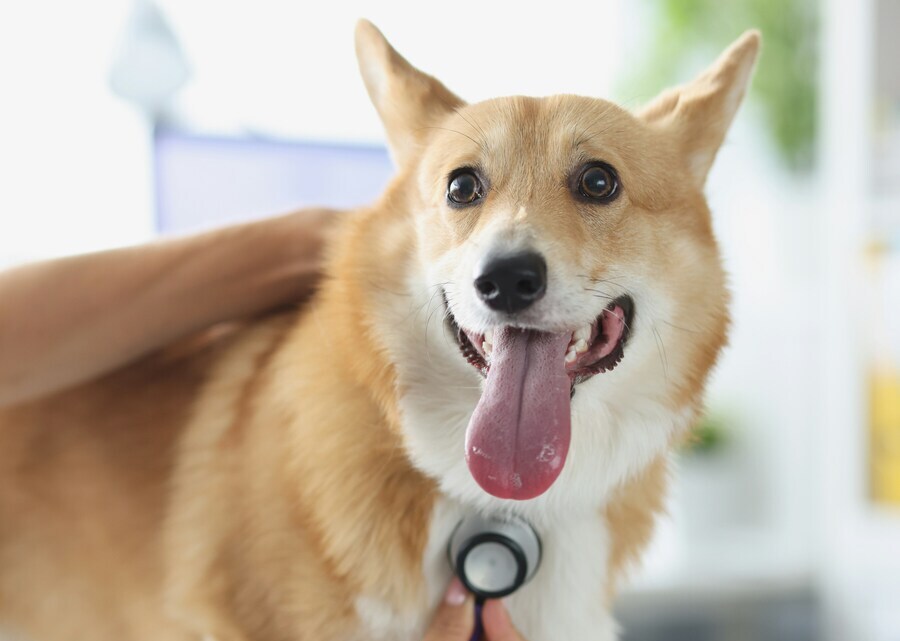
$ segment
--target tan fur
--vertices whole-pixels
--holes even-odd
[[[656,517],[664,508],[665,490],[668,479],[668,469],[665,459],[660,458],[648,467],[641,475],[622,487],[612,499],[606,509],[605,515],[610,527],[612,545],[610,551],[609,565],[608,594],[611,601],[617,587],[616,582],[622,578],[630,568],[638,562],[641,553],[652,537]]]
[[[35,403],[0,413],[0,625],[21,628],[37,639],[123,639],[180,638],[176,629],[162,617],[163,552],[158,538],[168,499],[167,480],[174,466],[175,444],[202,381],[204,368],[224,344],[194,353],[193,359],[157,357],[97,383]]]
[[[468,106],[436,81],[412,68],[368,23],[360,25],[357,45],[368,90],[384,120],[400,171],[377,204],[349,215],[333,248],[322,289],[305,311],[274,316],[172,349],[97,382],[25,406],[0,411],[0,623],[38,640],[198,639],[210,634],[220,641],[330,640],[362,638],[353,602],[359,596],[373,597],[402,613],[427,608],[421,565],[438,488],[408,460],[399,400],[404,392],[384,339],[392,326],[383,320],[386,301],[407,295],[408,276],[419,260],[451,263],[485,229],[509,226],[547,240],[548,260],[572,260],[592,278],[620,278],[622,271],[662,283],[671,292],[686,326],[679,343],[668,347],[672,378],[666,406],[698,412],[705,380],[726,338],[728,298],[701,184],[739,101],[759,41],[755,33],[742,38],[707,75],[634,115],[604,101],[570,96],[501,99]],[[609,589],[650,539],[655,514],[663,507],[666,461],[660,457],[611,496],[604,513],[610,529]],[[612,205],[598,210],[572,200],[561,177],[579,160],[598,157],[617,167],[626,190]],[[448,173],[457,166],[475,163],[491,171],[493,198],[475,215],[440,209]]]

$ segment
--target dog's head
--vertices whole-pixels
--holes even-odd
[[[422,295],[445,306],[444,331],[452,335],[452,363],[435,363],[432,350],[429,368],[464,368],[475,392],[467,409],[464,448],[448,417],[447,434],[413,419],[407,429],[415,461],[448,486],[465,487],[459,474],[464,468],[486,493],[502,499],[531,499],[547,492],[560,475],[601,492],[653,459],[695,418],[705,380],[726,338],[728,295],[703,191],[704,180],[746,89],[758,48],[758,33],[746,33],[707,71],[691,83],[665,93],[636,114],[599,99],[567,95],[542,98],[510,97],[469,105],[402,58],[369,22],[359,23],[356,45],[367,89],[383,121],[399,172],[404,203],[415,219]],[[433,380],[450,405],[462,378]]]

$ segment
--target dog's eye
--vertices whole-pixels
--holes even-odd
[[[581,195],[592,200],[605,203],[614,199],[618,192],[618,179],[614,170],[606,164],[593,164],[583,170],[578,181],[578,189]]]
[[[447,191],[447,196],[448,200],[457,205],[465,205],[473,203],[482,197],[482,186],[480,180],[472,171],[464,170],[453,175],[449,183]]]

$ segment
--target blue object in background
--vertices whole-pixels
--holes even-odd
[[[154,136],[157,231],[164,233],[179,232],[282,213],[308,206],[350,208],[373,202],[381,193],[395,169],[384,147],[275,140],[260,138],[234,138],[199,135],[158,127]]]

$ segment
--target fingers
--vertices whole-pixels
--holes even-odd
[[[465,589],[458,578],[453,578],[425,636],[424,641],[470,641],[474,628],[474,599]],[[485,641],[525,641],[513,626],[509,614],[500,600],[489,600],[484,604],[481,615],[484,628]]]
[[[424,641],[469,641],[474,627],[474,599],[466,590],[458,578],[454,577],[440,605],[425,636]]]
[[[513,626],[508,613],[502,602],[498,600],[489,600],[484,605],[482,611],[482,620],[484,627],[487,641],[524,641],[523,638]]]

